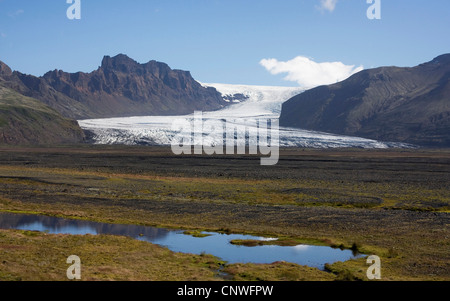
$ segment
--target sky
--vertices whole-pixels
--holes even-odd
[[[363,69],[385,66],[411,67],[431,60],[438,55],[450,52],[450,1],[444,0],[219,0],[0,0],[0,59],[14,70],[39,76],[50,70],[59,69],[68,72],[91,72],[99,67],[104,55],[114,56],[122,52],[142,64],[154,59],[166,63],[172,68],[190,71],[195,79],[204,83],[219,83],[278,86],[299,86],[308,88],[341,80]],[[80,19],[69,19],[77,10],[73,10],[75,1],[80,1]],[[377,15],[378,19],[372,19],[367,16]]]

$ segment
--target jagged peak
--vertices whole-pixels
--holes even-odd
[[[135,71],[138,69],[144,69],[152,73],[156,70],[163,70],[166,72],[173,70],[165,63],[154,60],[150,60],[148,63],[141,64],[124,54],[119,54],[113,57],[108,56],[104,56],[101,67],[100,68],[104,70],[112,70],[126,73]]]
[[[171,69],[168,64],[154,60],[150,60],[150,61],[143,65],[146,66],[163,66],[167,68]]]
[[[5,62],[0,61],[0,75],[8,75],[8,76],[12,74],[12,71],[10,67],[4,63]]]
[[[116,69],[123,70],[124,68],[127,69],[127,67],[140,65],[139,64],[139,63],[124,54],[119,54],[113,57],[109,56],[104,56],[101,64],[101,68],[106,69]]]

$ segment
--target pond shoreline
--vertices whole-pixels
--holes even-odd
[[[342,251],[332,256],[331,252],[335,252],[334,248],[329,248],[328,253],[323,253],[327,247],[300,244],[291,240],[289,244],[285,243],[281,239],[279,247],[276,243],[278,239],[269,239],[262,237],[257,237],[246,234],[223,233],[203,231],[190,232],[185,229],[169,229],[153,227],[89,221],[39,215],[4,213],[0,213],[0,228],[42,232],[52,234],[86,235],[84,234],[99,235],[103,234],[125,236],[136,239],[167,247],[172,251],[177,252],[190,253],[200,255],[206,253],[215,256],[228,263],[250,263],[269,264],[275,262],[287,262],[314,267],[324,271],[326,264],[331,264],[337,261],[343,261],[358,258],[362,255],[354,254],[345,256]],[[243,256],[250,251],[248,245],[242,248],[232,241],[261,241],[259,246],[261,250],[267,245],[277,249],[271,249],[256,258],[254,247],[250,256]],[[313,255],[312,251],[305,252],[312,248],[316,248],[315,252],[322,253],[325,258],[335,258],[334,260],[328,259],[319,264],[319,258]],[[208,251],[201,251],[192,247],[191,244],[198,244],[207,240],[211,240],[210,244],[202,246]],[[288,249],[305,251],[289,257]],[[272,253],[277,253],[278,258],[272,257]],[[233,253],[239,248],[241,254]],[[244,258],[248,259],[241,262],[238,258]],[[192,237],[189,242],[185,236]],[[179,243],[180,239],[187,242]],[[306,259],[308,255],[312,259]],[[227,247],[228,253],[224,251]],[[173,237],[171,240],[166,237]]]

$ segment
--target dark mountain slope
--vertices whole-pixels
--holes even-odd
[[[84,134],[77,122],[63,117],[57,112],[39,101],[32,98],[26,97],[10,89],[5,87],[0,82],[0,145],[4,144],[13,145],[39,145],[72,144],[79,143],[84,141]]]
[[[140,64],[125,55],[121,54],[114,57],[105,56],[100,67],[91,73],[67,73],[60,70],[55,70],[47,73],[42,77],[36,77],[6,70],[0,75],[7,86],[23,94],[40,100],[61,113],[67,117],[79,119],[92,118],[117,117],[152,115],[175,115],[188,114],[198,110],[206,111],[219,109],[228,104],[214,88],[205,88],[192,78],[191,74],[187,71],[173,70],[166,64],[154,61],[144,64]]]
[[[336,84],[314,88],[290,99],[283,106],[280,121],[281,126],[294,127],[362,137],[380,140],[412,143],[427,146],[450,146],[450,54],[437,57],[433,61],[411,68],[385,67],[361,71],[344,81]]]

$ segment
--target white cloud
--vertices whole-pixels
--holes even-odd
[[[363,66],[356,67],[353,65],[346,65],[341,62],[329,62],[317,63],[306,57],[299,56],[291,60],[283,62],[276,59],[264,59],[260,61],[260,64],[268,70],[272,75],[287,74],[284,80],[297,82],[302,87],[308,89],[322,85],[332,84],[346,79],[352,75],[364,69]]]
[[[320,0],[320,9],[325,10],[329,10],[327,11],[333,12],[335,9],[336,5],[338,1],[339,0]]]

